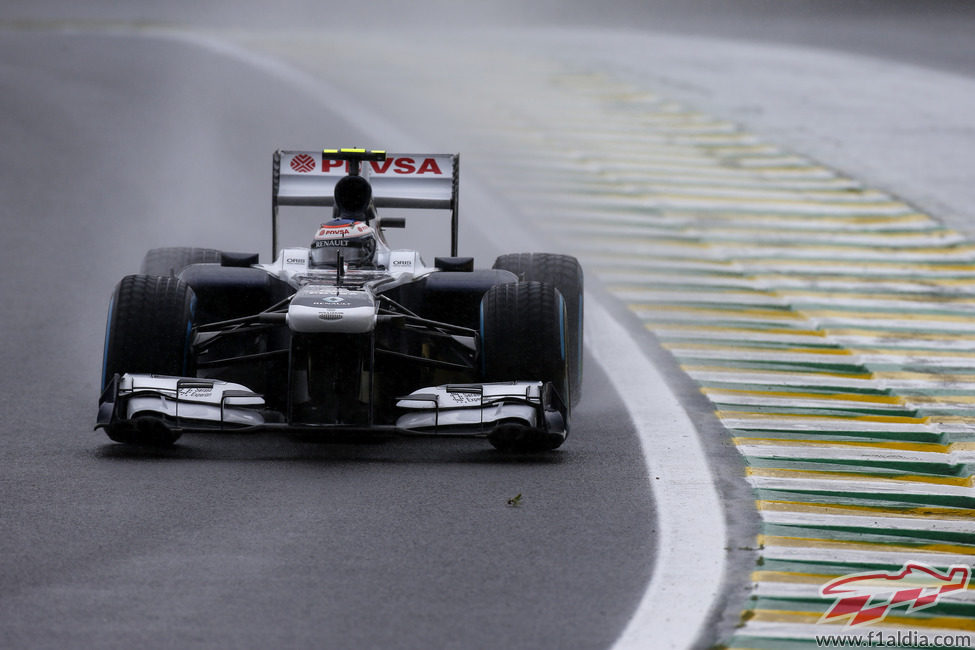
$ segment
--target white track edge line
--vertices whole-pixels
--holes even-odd
[[[652,488],[659,541],[650,582],[628,625],[613,646],[615,650],[642,650],[646,648],[693,648],[715,608],[722,589],[726,560],[727,532],[722,505],[708,462],[694,426],[665,381],[627,330],[611,316],[593,296],[586,293],[586,313],[588,332],[597,331],[600,335],[587,337],[586,345],[604,368],[614,388],[627,408],[639,437]]]

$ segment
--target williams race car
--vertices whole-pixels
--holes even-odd
[[[97,424],[115,442],[140,445],[171,445],[185,432],[275,430],[313,434],[390,434],[482,437],[501,450],[526,451],[555,449],[567,438],[571,406],[579,401],[582,386],[583,272],[575,257],[533,252],[501,255],[490,269],[475,270],[472,258],[457,254],[459,156],[447,154],[396,154],[358,149],[275,152],[272,163],[272,246],[277,256],[272,264],[260,264],[258,255],[199,248],[158,248],[147,252],[140,273],[122,278],[109,303]],[[390,248],[384,231],[405,226],[403,218],[379,218],[378,207],[450,210],[451,252],[427,267],[416,251]],[[332,218],[317,229],[309,246],[278,249],[280,205],[330,207]]]

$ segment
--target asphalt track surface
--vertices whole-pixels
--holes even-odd
[[[3,292],[12,306],[2,319],[5,417],[3,439],[0,636],[7,647],[131,646],[350,647],[607,646],[619,634],[650,575],[652,506],[637,441],[597,364],[589,363],[587,406],[578,412],[572,446],[539,458],[505,458],[477,441],[395,441],[374,445],[307,444],[271,436],[188,436],[172,451],[150,453],[119,447],[92,431],[106,296],[120,276],[137,268],[144,248],[175,239],[235,249],[265,250],[270,152],[281,143],[347,142],[356,128],[298,101],[283,113],[277,97],[296,94],[238,64],[168,43],[79,35],[6,33],[1,41],[6,70],[3,172],[5,220]],[[521,493],[518,508],[506,502]]]
[[[17,13],[0,37],[3,222],[1,292],[8,307],[0,318],[5,416],[0,429],[0,639],[6,647],[134,646],[556,647],[607,647],[624,627],[648,580],[653,553],[653,506],[638,443],[599,366],[587,359],[586,397],[566,448],[549,458],[509,459],[471,443],[402,441],[373,445],[311,445],[271,436],[187,437],[173,452],[147,453],[122,448],[91,432],[107,296],[118,277],[137,268],[145,247],[187,243],[267,253],[267,181],[270,153],[275,147],[345,143],[370,136],[312,101],[280,102],[296,89],[234,61],[181,45],[124,33],[107,35],[48,20],[256,25],[262,20],[260,9],[237,12],[231,21],[220,4],[188,15],[184,6],[146,11],[88,4],[84,10],[31,6]],[[867,19],[777,16],[781,30],[763,30],[762,3],[752,2],[748,14],[705,19],[693,12],[636,15],[630,26],[684,29],[734,37],[764,36],[803,43],[817,38],[810,24],[839,24],[829,45],[956,70],[971,69],[965,47],[951,47],[950,11],[922,21],[896,20],[900,34],[922,34],[902,48],[849,26]],[[320,16],[323,10],[294,3],[268,20],[286,26],[305,10]],[[936,48],[925,35],[931,27],[949,42]],[[482,260],[501,252],[484,243],[475,250]],[[604,19],[635,14],[624,2]],[[506,500],[520,492],[523,505],[509,508]],[[551,20],[544,11],[518,20]]]

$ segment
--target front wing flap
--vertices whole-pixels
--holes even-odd
[[[205,430],[261,426],[266,423],[262,411],[266,403],[261,396],[241,385],[217,380],[136,374],[115,375],[101,396],[95,428],[104,428],[131,421],[138,417],[158,417],[180,430]]]
[[[551,383],[533,382],[505,382],[499,383],[449,385],[421,389],[397,400],[397,406],[409,411],[397,420],[397,426],[404,430],[429,433],[433,435],[454,434],[481,434],[487,436],[497,446],[503,447],[529,440],[536,440],[544,447],[556,447],[564,441],[568,432],[568,408]]]
[[[95,428],[126,427],[140,418],[155,418],[175,431],[186,432],[266,430],[355,432],[364,433],[394,433],[417,436],[485,436],[498,446],[505,446],[506,441],[536,440],[544,447],[554,448],[565,440],[568,430],[568,408],[552,384],[539,382],[515,382],[449,385],[422,388],[397,400],[396,406],[405,411],[393,425],[290,424],[266,411],[263,397],[241,385],[217,380],[138,374],[115,375],[101,396]]]

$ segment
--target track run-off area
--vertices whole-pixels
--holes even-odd
[[[971,238],[891,193],[879,189],[623,75],[521,50],[513,41],[457,51],[444,44],[411,44],[411,58],[391,56],[401,43],[378,38],[357,49],[346,43],[289,35],[282,39],[246,37],[245,42],[329,76],[325,66],[308,66],[312,58],[342,67],[353,60],[378,74],[372,85],[405,76],[422,102],[400,107],[400,112],[427,111],[441,126],[440,138],[464,141],[465,162],[475,161],[482,180],[502,191],[533,223],[581,258],[587,272],[628,308],[704,394],[745,463],[741,479],[751,486],[760,523],[738,625],[718,642],[730,648],[814,648],[816,635],[885,633],[949,635],[958,643],[975,640],[975,588],[947,594],[935,606],[918,611],[895,607],[881,623],[856,629],[819,621],[832,602],[818,591],[831,579],[868,570],[895,572],[910,561],[942,569],[975,561],[975,253]],[[439,62],[436,67],[415,65],[415,59]]]

